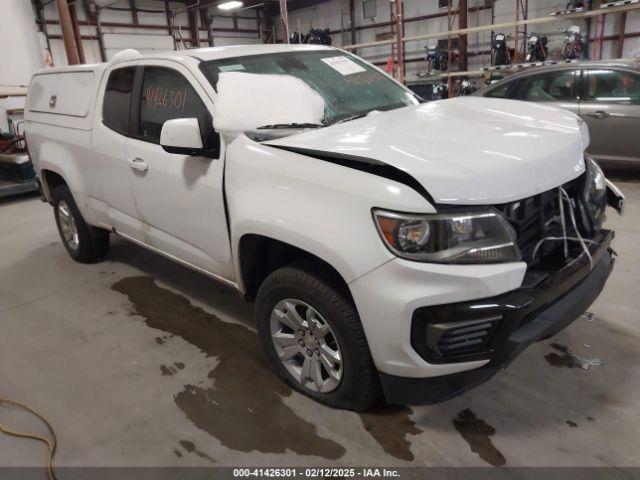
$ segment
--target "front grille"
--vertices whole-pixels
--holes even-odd
[[[539,260],[538,255],[534,260],[533,255],[535,247],[541,239],[550,236],[561,236],[562,232],[560,221],[560,201],[558,188],[515,202],[495,206],[505,217],[513,227],[517,235],[517,243],[522,255],[522,259],[530,266]],[[578,187],[580,178],[562,185],[571,199],[577,200]],[[560,242],[546,242],[543,252],[548,253],[557,248]],[[565,203],[566,223],[568,230],[572,229],[566,202]],[[578,223],[580,218],[577,207],[574,211]]]
[[[494,331],[502,318],[502,315],[496,315],[464,321],[433,324],[428,325],[426,334],[427,345],[442,361],[465,355],[471,355],[486,352]]]

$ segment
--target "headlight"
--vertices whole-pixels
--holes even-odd
[[[586,172],[585,183],[583,195],[584,201],[593,225],[594,229],[599,229],[604,221],[604,215],[606,207],[606,180],[603,172],[597,163],[590,156],[585,156]]]
[[[521,260],[520,253],[515,241],[516,235],[509,223],[496,210],[469,211],[463,212],[419,215],[398,213],[375,209],[373,214],[376,225],[385,244],[394,254],[407,259],[426,262],[467,264],[512,262]]]

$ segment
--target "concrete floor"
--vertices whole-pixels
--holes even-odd
[[[59,241],[50,207],[32,196],[1,202],[0,210],[0,394],[34,406],[51,420],[59,439],[57,466],[357,465],[518,466],[640,466],[640,348],[640,250],[640,182],[629,180],[618,183],[628,197],[627,215],[620,219],[610,210],[608,225],[617,230],[618,263],[604,292],[591,309],[593,318],[582,317],[556,338],[530,347],[511,367],[477,389],[440,405],[398,410],[385,409],[363,415],[328,409],[284,388],[264,366],[252,324],[252,308],[226,287],[122,240],[114,238],[109,260],[97,265],[74,264]],[[44,447],[29,441],[0,435],[0,466],[40,466],[45,460]],[[585,370],[562,366],[562,352],[551,347],[552,342],[567,346],[580,356],[601,358],[604,364]],[[0,406],[0,421],[19,429],[43,431],[32,419],[13,409]]]

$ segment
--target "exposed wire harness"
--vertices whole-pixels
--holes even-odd
[[[568,242],[571,241],[579,242],[584,252],[588,257],[591,270],[593,267],[593,260],[587,244],[594,244],[598,243],[588,239],[584,239],[580,233],[576,221],[573,202],[566,191],[563,187],[558,187],[560,220],[562,231],[562,237],[551,236],[545,237],[538,241],[533,250],[532,255],[532,260],[534,260],[540,248],[545,241],[563,241],[563,251],[565,259],[568,259]],[[564,202],[566,201],[568,205],[569,216],[576,236],[568,236],[567,231],[565,209]]]

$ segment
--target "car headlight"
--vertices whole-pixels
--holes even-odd
[[[479,211],[464,211],[452,213],[428,214],[423,215],[398,213],[374,209],[373,214],[377,228],[385,244],[394,254],[406,259],[426,262],[468,264],[508,262],[520,261],[521,257],[516,241],[516,235],[510,224],[494,209],[486,209]]]
[[[607,200],[606,191],[606,179],[602,170],[596,162],[590,156],[585,156],[586,175],[583,196],[586,208],[591,219],[594,229],[599,229],[603,223]]]

